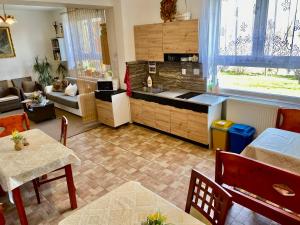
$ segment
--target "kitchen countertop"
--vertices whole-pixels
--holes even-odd
[[[144,91],[142,90],[144,89],[134,89],[136,90],[132,90],[132,92],[153,96],[174,100],[182,102],[192,103],[201,105],[212,106],[219,104],[227,100],[227,97],[212,94],[208,93],[200,93],[199,91],[199,95],[188,99],[184,99],[176,98],[177,96],[188,93],[189,92],[195,92],[193,91],[181,89],[176,89],[165,91],[163,91],[159,93],[155,93]]]

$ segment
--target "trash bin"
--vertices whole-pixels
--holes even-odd
[[[235,124],[228,130],[229,136],[229,151],[232,152],[240,154],[244,149],[247,145],[251,143],[253,139],[253,137],[256,131],[255,128],[248,125],[240,124]]]
[[[233,122],[231,121],[221,120],[217,120],[213,122],[211,127],[212,129],[212,146],[214,150],[220,149],[226,151],[227,151],[229,146],[228,137],[228,130],[233,124]]]

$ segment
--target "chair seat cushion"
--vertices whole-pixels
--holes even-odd
[[[77,96],[66,96],[64,93],[60,92],[51,92],[47,94],[47,98],[52,101],[75,109],[79,109],[78,100],[77,101]]]
[[[19,97],[15,95],[8,95],[8,96],[0,98],[0,102],[6,102],[16,100],[20,99],[19,98]]]

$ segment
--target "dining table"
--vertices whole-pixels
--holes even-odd
[[[72,169],[72,165],[80,165],[80,160],[71,149],[68,148],[39,129],[26,130],[28,131],[21,132],[22,136],[26,139],[29,144],[28,146],[24,146],[22,150],[16,151],[14,147],[14,143],[11,139],[11,136],[0,137],[0,185],[4,191],[12,193],[13,200],[16,207],[21,225],[28,225],[28,221],[26,215],[21,195],[20,187],[24,184],[51,172],[57,169],[64,168],[66,177],[66,181],[71,205],[72,210],[73,209],[77,208],[76,191],[73,179]]]
[[[89,224],[98,225],[140,225],[146,220],[148,215],[159,212],[167,218],[166,224],[183,225],[204,225],[204,223],[191,216],[168,201],[143,186],[139,182],[129,181],[101,197],[81,208],[76,210],[76,211],[59,222],[59,225],[85,225]]]
[[[300,174],[300,134],[293,132],[279,129],[275,128],[268,128],[259,135],[259,136],[244,149],[241,154],[247,157],[269,164],[294,173]]]

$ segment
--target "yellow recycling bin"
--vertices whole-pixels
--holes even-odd
[[[227,151],[229,146],[228,139],[228,129],[234,124],[232,121],[222,120],[217,120],[213,122],[211,127],[212,129],[212,137],[213,149],[215,150],[219,149]]]

